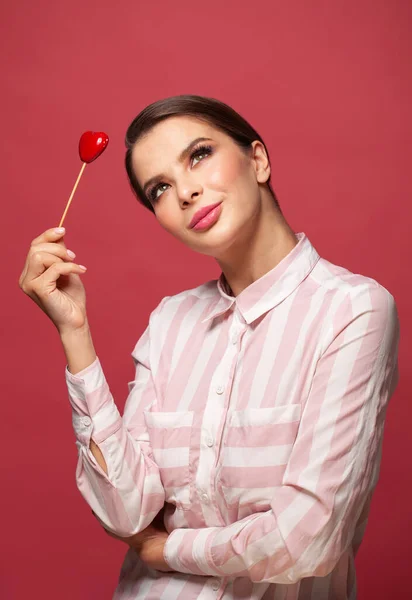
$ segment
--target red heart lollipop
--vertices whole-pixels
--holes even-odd
[[[107,134],[103,132],[98,132],[88,131],[83,133],[79,141],[79,152],[80,158],[83,163],[81,169],[71,193],[59,225],[61,227],[78,185],[81,177],[87,164],[93,161],[100,156],[107,146],[109,139]]]
[[[82,135],[79,142],[79,154],[82,161],[86,163],[90,163],[100,156],[107,146],[109,139],[107,134],[103,132],[86,131]]]

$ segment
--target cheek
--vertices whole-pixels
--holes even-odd
[[[156,209],[156,217],[161,227],[174,236],[179,229],[181,224],[179,218],[181,216],[174,211],[167,207],[167,203],[159,203]]]
[[[207,183],[212,187],[223,189],[238,181],[242,173],[242,166],[238,160],[232,158],[220,161],[211,162],[208,166],[206,174],[207,178]]]

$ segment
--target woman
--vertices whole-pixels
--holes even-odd
[[[398,381],[397,362],[399,327],[394,297],[374,279],[352,273],[321,258],[304,232],[295,234],[284,218],[270,184],[270,161],[262,138],[238,113],[218,100],[196,96],[176,96],[149,105],[131,124],[126,135],[126,169],[134,192],[166,231],[197,252],[215,257],[222,272],[218,279],[163,299],[150,315],[149,324],[132,352],[136,370],[122,418],[118,413],[93,345],[85,307],[85,291],[79,275],[85,272],[67,253],[61,232],[50,229],[33,240],[19,284],[57,326],[67,359],[66,377],[79,456],[76,478],[79,490],[109,534],[130,544],[114,599],[125,599],[352,599],[356,597],[355,554],[362,538],[378,473],[386,407]]]

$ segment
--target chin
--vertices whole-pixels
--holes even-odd
[[[218,227],[219,223],[216,223],[211,229],[203,233],[202,238],[198,240],[198,243],[193,243],[189,244],[192,249],[197,252],[214,258],[218,258],[226,253],[236,241],[239,232],[232,227],[220,228]]]

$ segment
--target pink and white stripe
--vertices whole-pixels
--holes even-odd
[[[222,273],[219,279],[163,299],[151,315],[148,326],[132,352],[135,372],[122,418],[118,412],[98,358],[76,376],[66,370],[66,379],[73,412],[73,424],[79,455],[76,477],[80,492],[106,528],[123,537],[145,529],[165,504],[165,527],[170,533],[165,549],[165,559],[177,573],[161,573],[150,570],[129,550],[114,596],[116,600],[148,599],[303,600],[353,600],[357,597],[354,558],[365,529],[371,499],[378,477],[386,408],[398,382],[399,322],[394,297],[374,279],[352,273],[321,258],[304,233],[297,233],[297,246],[273,269],[233,298]],[[89,449],[91,437],[99,445],[108,466],[108,476],[99,467]]]

